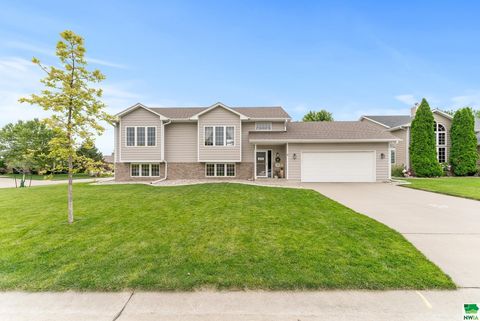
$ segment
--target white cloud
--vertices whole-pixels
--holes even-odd
[[[410,106],[414,105],[418,100],[414,95],[410,94],[401,94],[403,95],[398,95],[394,97],[397,100],[401,102]]]
[[[39,80],[46,75],[35,65],[26,59],[15,57],[0,58],[0,128],[8,123],[20,120],[25,120],[48,117],[49,113],[37,106],[33,106],[26,104],[19,104],[18,99],[40,91],[43,87]],[[135,93],[126,85],[112,83],[107,81],[100,86],[104,89],[104,95],[103,100],[107,105],[107,111],[113,115],[128,106],[132,105],[140,99],[140,96]],[[105,125],[106,130],[104,134],[97,139],[97,147],[103,152],[109,154],[113,149],[113,128],[109,125]]]
[[[459,108],[468,106],[477,109],[480,105],[480,91],[468,91],[465,95],[461,95],[457,96],[451,98],[451,102],[452,102],[454,106],[453,107],[455,108]]]

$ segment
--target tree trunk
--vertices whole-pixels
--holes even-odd
[[[73,209],[73,163],[72,156],[69,156],[68,161],[68,224],[72,224],[74,220]]]

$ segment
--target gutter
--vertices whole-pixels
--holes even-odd
[[[164,155],[165,141],[165,137],[164,130],[162,130],[162,153],[163,159],[162,163],[166,164],[165,165],[165,176],[162,178],[158,180],[150,182],[152,183],[150,184],[155,184],[159,182],[165,181],[168,177],[168,163],[165,159]],[[167,122],[163,124],[163,128],[164,127],[168,125],[173,121],[169,120]]]

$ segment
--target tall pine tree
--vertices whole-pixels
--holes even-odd
[[[475,121],[473,111],[468,107],[457,110],[455,113],[452,122],[450,137],[451,137],[451,145],[450,161],[454,174],[458,176],[462,176],[471,175],[475,173],[477,169],[477,161],[478,157],[477,146],[477,141],[474,128],[474,123]]]
[[[415,117],[412,122],[411,127],[411,136],[410,153],[412,169],[415,175],[421,177],[428,177],[441,176],[443,172],[442,168],[437,159],[436,142],[434,127],[435,121],[427,101],[424,98],[417,110]]]

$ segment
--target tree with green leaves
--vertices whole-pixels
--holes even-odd
[[[56,47],[56,55],[59,59],[60,67],[43,65],[37,58],[33,58],[32,62],[40,67],[47,74],[41,81],[45,88],[38,94],[33,94],[25,98],[20,98],[20,102],[39,106],[53,115],[45,120],[47,125],[53,130],[55,135],[50,143],[51,155],[60,160],[57,164],[61,167],[66,161],[68,173],[68,222],[72,224],[74,220],[73,211],[73,186],[74,162],[81,161],[91,167],[99,166],[96,162],[84,156],[80,156],[75,152],[83,144],[92,145],[95,135],[103,134],[104,130],[99,121],[112,122],[113,118],[105,112],[106,105],[101,101],[102,91],[97,84],[106,78],[99,70],[88,71],[85,55],[84,39],[72,31],[66,30],[60,34],[61,38]]]
[[[443,172],[442,168],[437,159],[436,142],[434,127],[435,122],[432,112],[426,99],[423,99],[411,124],[411,134],[410,153],[412,170],[416,176],[423,177],[430,177],[441,176]]]
[[[474,127],[475,119],[474,114],[471,108],[466,107],[456,111],[453,118],[450,135],[451,141],[450,161],[454,174],[458,176],[463,176],[475,174],[477,170],[477,162],[478,158],[477,145],[477,140]]]
[[[326,110],[323,109],[319,111],[310,111],[306,114],[304,115],[303,120],[304,122],[319,121],[332,121],[334,120],[333,117],[332,113],[331,113]]]
[[[103,162],[103,156],[102,154],[95,145],[90,145],[83,143],[77,151],[77,155],[78,155],[80,159],[79,160],[81,161],[85,159],[94,161],[95,162],[99,163]],[[85,165],[81,162],[76,164],[77,168],[82,171],[84,172],[89,170],[88,166],[83,166]],[[88,165],[88,161],[87,164]]]
[[[20,181],[20,187],[25,187],[26,174],[34,172],[43,173],[54,167],[54,162],[50,154],[50,148],[49,144],[54,135],[52,130],[48,128],[45,124],[37,119],[27,121],[19,121],[16,123],[10,123],[4,126],[0,131],[0,158],[4,161],[6,166],[11,169],[23,175]]]

